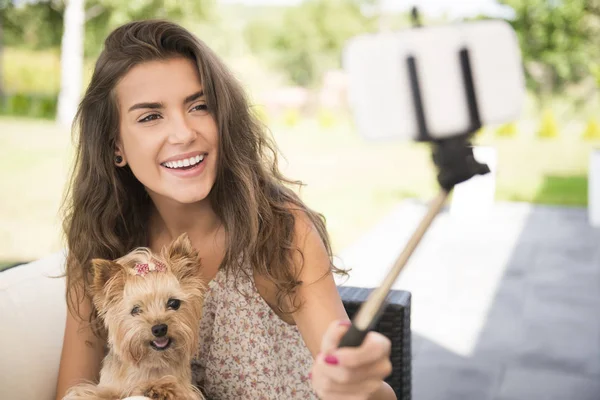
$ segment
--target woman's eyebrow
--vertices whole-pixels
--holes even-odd
[[[204,96],[203,90],[199,90],[201,91],[195,93],[191,95],[186,97],[184,101],[186,104],[194,101]]]
[[[129,108],[128,112],[130,112],[139,109],[159,109],[164,108],[164,104],[160,102],[145,102],[143,103],[139,103],[135,104]],[[194,101],[204,96],[203,90],[202,90],[186,97],[183,103],[189,103]]]
[[[133,110],[140,109],[159,109],[164,108],[164,107],[163,103],[157,102],[147,102],[145,103],[139,103],[135,104],[129,108],[128,112],[135,111]]]

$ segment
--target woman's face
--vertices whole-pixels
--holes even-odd
[[[183,58],[175,58],[164,61],[152,61],[137,65],[128,72],[115,87],[120,115],[120,133],[117,145],[119,153],[137,178],[146,188],[153,199],[166,198],[185,204],[197,202],[206,198],[214,184],[216,175],[218,140],[218,129],[212,113],[207,109],[198,71],[193,61]]]

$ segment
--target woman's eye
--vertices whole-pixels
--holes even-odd
[[[137,315],[141,313],[141,308],[139,306],[135,306],[131,311],[131,315],[133,316]]]
[[[191,111],[206,111],[208,109],[206,104],[199,104],[192,108]]]
[[[167,307],[170,309],[177,310],[180,308],[181,302],[180,300],[176,299],[169,299],[167,303]]]
[[[139,122],[149,122],[158,119],[162,117],[158,114],[151,114],[138,121]]]

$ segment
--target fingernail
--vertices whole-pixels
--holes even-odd
[[[331,365],[337,365],[339,361],[338,360],[335,356],[329,355],[327,355],[324,360],[327,363]]]
[[[308,374],[308,378],[311,379],[312,379],[312,374],[310,371]]]
[[[339,324],[341,326],[350,326],[352,325],[351,321],[343,320],[344,321],[340,321]]]

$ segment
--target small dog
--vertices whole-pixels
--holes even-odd
[[[200,260],[187,235],[183,234],[161,252],[160,256],[155,255],[147,248],[139,248],[114,261],[99,259],[93,259],[93,279],[92,288],[93,302],[108,332],[108,343],[109,351],[104,360],[98,385],[84,384],[75,386],[68,391],[63,400],[114,400],[134,396],[145,396],[151,399],[170,400],[197,400],[204,399],[201,392],[191,384],[191,361],[198,349],[199,326],[202,315],[203,301],[207,286],[200,271]]]

